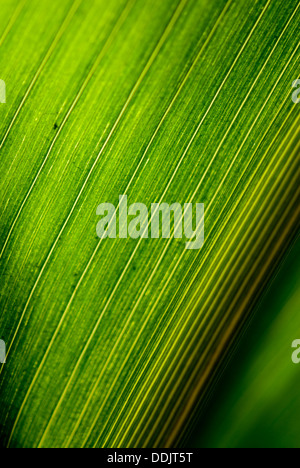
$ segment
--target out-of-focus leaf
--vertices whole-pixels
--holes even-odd
[[[299,130],[299,108],[292,101],[292,84],[298,74],[300,4],[294,0],[109,0],[33,0],[27,1],[5,0],[0,10],[0,73],[7,86],[7,103],[0,106],[0,203],[1,209],[0,244],[1,280],[0,333],[8,348],[7,361],[0,369],[0,433],[2,445],[22,447],[107,446],[172,446],[178,442],[196,404],[202,401],[227,352],[297,230]],[[184,242],[176,239],[108,239],[101,242],[96,235],[96,206],[107,201],[117,206],[120,194],[127,194],[129,203],[200,203],[205,203],[205,245],[200,251],[186,251]]]
[[[299,266],[300,244],[299,239],[258,307],[253,321],[237,347],[236,354],[219,383],[218,388],[205,411],[197,421],[198,429],[189,442],[192,446],[217,447],[299,448],[299,437],[300,433],[298,419],[300,412],[299,388],[300,380],[300,365],[293,362],[292,357],[296,350],[292,346],[295,341],[300,339],[300,317],[299,313],[300,295],[300,270]]]

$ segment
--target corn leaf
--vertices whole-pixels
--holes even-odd
[[[299,76],[299,37],[300,5],[297,0],[35,0],[2,0],[0,12],[0,77],[6,84],[6,104],[0,104],[0,202],[1,210],[0,243],[1,282],[0,337],[7,345],[6,363],[0,366],[0,445],[12,447],[164,447],[178,445],[195,409],[205,398],[227,354],[278,264],[298,231],[299,107],[292,101],[292,84]],[[150,210],[151,203],[205,203],[205,244],[200,250],[185,250],[185,239],[162,239],[98,239],[96,232],[98,204],[111,203],[117,207],[120,195],[126,195],[129,203],[144,203]]]

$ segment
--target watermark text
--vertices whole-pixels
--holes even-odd
[[[300,364],[300,339],[296,340],[292,343],[292,348],[295,349],[295,350],[292,355],[292,362],[295,364]]]
[[[2,340],[0,340],[0,363],[3,364],[6,362],[6,346],[4,341]]]
[[[292,85],[293,88],[296,88],[292,95],[292,99],[295,105],[300,103],[300,79],[298,79],[294,81]]]
[[[134,203],[128,207],[128,199],[126,195],[119,196],[119,209],[118,214],[114,205],[110,203],[103,203],[98,206],[96,214],[102,218],[98,223],[96,228],[97,236],[101,239],[109,238],[114,239],[118,237],[121,239],[125,239],[129,237],[132,239],[147,239],[150,237],[154,239],[162,238],[167,239],[171,238],[171,226],[173,218],[174,239],[186,239],[185,249],[190,250],[198,250],[204,245],[204,204],[199,204],[185,203],[183,207],[178,203],[174,203],[170,205],[166,203],[152,203],[150,213],[149,213],[146,205],[142,203]]]
[[[5,104],[6,102],[6,85],[4,81],[2,80],[0,80],[0,103]]]

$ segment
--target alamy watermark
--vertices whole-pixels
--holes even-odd
[[[6,85],[4,81],[2,80],[0,80],[0,103],[5,104],[6,102]]]
[[[295,350],[292,355],[292,362],[295,364],[300,364],[300,339],[296,340],[292,343],[292,348],[295,349]]]
[[[96,212],[101,218],[96,227],[97,236],[102,239],[108,238],[113,239],[117,238],[124,239],[129,237],[132,239],[149,239],[147,238],[156,239],[160,238],[167,239],[171,237],[171,223],[173,217],[174,239],[180,239],[185,238],[187,241],[185,247],[188,250],[198,250],[204,245],[204,204],[199,204],[185,203],[183,207],[178,203],[174,203],[170,205],[166,203],[152,203],[150,213],[149,213],[146,205],[142,203],[134,203],[128,207],[128,199],[127,195],[120,195],[119,200],[119,209],[118,211],[112,203],[104,203],[99,205]]]
[[[6,362],[6,345],[4,341],[2,340],[0,340],[0,363],[3,364]]]
[[[296,88],[292,95],[292,99],[295,104],[299,104],[300,102],[300,79],[298,79],[294,81],[292,85],[293,88]]]

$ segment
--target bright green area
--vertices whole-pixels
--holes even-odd
[[[46,0],[0,1],[0,76],[7,84],[7,104],[0,106],[0,336],[8,345],[7,363],[0,367],[0,439],[3,446],[31,447],[42,446],[163,446],[176,444],[196,402],[205,397],[216,368],[297,231],[296,207],[298,194],[299,110],[291,101],[292,85],[299,72],[299,40],[300,4],[294,0]],[[126,193],[130,203],[205,203],[205,246],[199,251],[185,251],[183,240],[99,240],[96,235],[96,206],[107,201],[117,206],[119,195]]]
[[[229,365],[205,411],[197,422],[195,433],[189,442],[190,446],[213,447],[229,447],[300,448],[300,430],[299,426],[300,404],[299,392],[300,384],[300,364],[296,365],[292,361],[292,344],[296,339],[300,339],[300,243],[299,238],[264,297],[255,313],[255,317],[237,347],[236,354]]]

